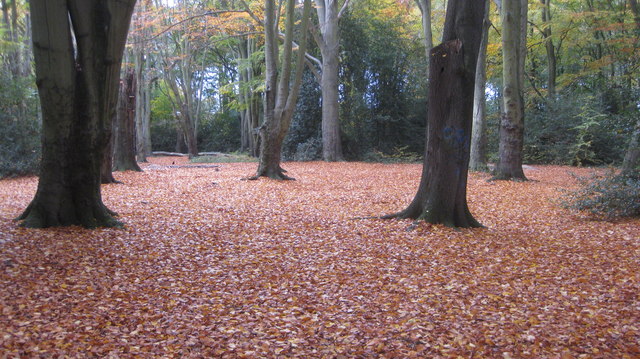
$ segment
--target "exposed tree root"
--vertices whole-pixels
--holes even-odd
[[[268,170],[266,169],[261,171],[259,170],[257,174],[251,177],[243,178],[243,180],[257,180],[261,177],[265,177],[270,178],[276,180],[291,181],[295,180],[295,178],[288,176],[284,174],[285,170],[280,167],[275,170]]]
[[[20,226],[27,228],[43,228],[65,226],[78,225],[87,228],[107,227],[108,228],[121,228],[124,224],[116,219],[117,214],[107,208],[102,204],[97,204],[84,208],[75,208],[60,206],[51,206],[52,208],[39,204],[34,200],[20,216],[15,221],[21,221]]]

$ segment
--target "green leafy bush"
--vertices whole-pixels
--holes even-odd
[[[296,151],[293,157],[293,161],[311,161],[318,160],[322,158],[322,140],[318,137],[312,137],[306,141],[297,145]]]
[[[623,157],[627,141],[627,135],[635,122],[634,116],[624,113],[614,113],[608,110],[608,107],[601,97],[588,93],[567,90],[559,95],[560,99],[553,102],[540,103],[527,109],[525,129],[524,162],[529,163],[548,163],[581,166],[619,164]]]
[[[593,175],[589,177],[576,177],[581,186],[578,190],[568,193],[565,197],[563,203],[565,207],[576,210],[589,212],[594,215],[607,218],[626,217],[636,217],[640,216],[640,170],[635,170],[627,173],[621,174],[612,171],[604,175]]]
[[[414,152],[409,151],[407,146],[395,147],[390,154],[387,154],[377,150],[370,151],[363,156],[363,160],[366,162],[391,163],[415,163],[421,161],[422,156]]]

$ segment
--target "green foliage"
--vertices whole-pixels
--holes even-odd
[[[307,70],[303,75],[303,82],[300,89],[300,93],[292,121],[288,132],[283,144],[282,155],[284,160],[309,161],[321,159],[322,155],[321,124],[322,119],[321,106],[321,89],[313,74]]]
[[[41,124],[37,114],[38,98],[31,78],[20,78],[16,80],[9,80],[3,72],[0,79],[0,133],[2,133],[2,140],[0,144],[0,178],[7,177],[36,174],[40,163],[41,149],[40,138]]]
[[[413,26],[406,14],[398,10],[397,5],[385,0],[371,0],[356,3],[341,21],[342,52],[341,59],[341,126],[343,133],[343,146],[345,157],[349,159],[362,159],[365,154],[379,152],[390,155],[396,147],[407,146],[410,152],[422,152],[424,144],[424,130],[426,115],[426,87],[427,79],[424,48],[418,38],[420,31],[409,31]]]
[[[556,103],[542,103],[528,108],[525,133],[525,162],[532,163],[549,163],[582,166],[587,165],[614,164],[621,162],[626,144],[626,131],[631,125],[630,118],[612,113],[608,113],[602,101],[588,93],[565,91]]]
[[[215,151],[224,152],[231,152],[237,150],[240,146],[240,125],[239,114],[234,111],[216,113],[209,117],[202,120],[199,126],[198,137],[198,148],[203,152]]]
[[[585,211],[597,216],[608,218],[625,217],[636,217],[640,216],[640,169],[623,174],[617,174],[613,171],[603,175],[593,175],[589,177],[577,177],[581,186],[578,190],[568,193],[565,197],[563,203],[565,207],[580,211]]]
[[[362,157],[365,162],[392,163],[414,163],[418,162],[422,160],[422,156],[419,154],[414,152],[408,151],[408,146],[402,146],[400,147],[396,147],[390,154],[386,154],[379,151],[374,150],[367,153]]]
[[[165,151],[172,152],[176,150],[177,137],[175,120],[170,119],[168,120],[152,118],[150,129],[151,141],[154,151]]]

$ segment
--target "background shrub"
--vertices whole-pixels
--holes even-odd
[[[612,171],[604,175],[593,175],[589,177],[576,177],[580,183],[581,188],[566,195],[563,203],[566,208],[582,211],[586,211],[594,215],[607,218],[626,217],[636,217],[640,216],[640,170],[636,170],[623,174],[618,174]]]

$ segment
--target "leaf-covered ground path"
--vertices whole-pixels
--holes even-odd
[[[89,230],[73,228],[38,230],[18,228],[12,220],[26,207],[36,188],[36,178],[0,180],[0,270],[0,358],[54,357],[311,358],[636,358],[640,357],[640,220],[629,220],[615,223],[595,221],[567,212],[558,206],[559,189],[575,186],[567,167],[538,167],[527,170],[531,183],[487,182],[483,174],[471,174],[469,200],[472,213],[488,228],[472,230],[458,230],[424,224],[408,231],[412,222],[354,218],[380,215],[403,209],[413,197],[422,166],[349,163],[291,163],[285,165],[296,182],[240,181],[255,171],[256,164],[222,164],[217,168],[187,168],[168,165],[181,159],[154,157],[143,173],[115,173],[123,183],[103,187],[104,202],[119,213],[127,228]]]

